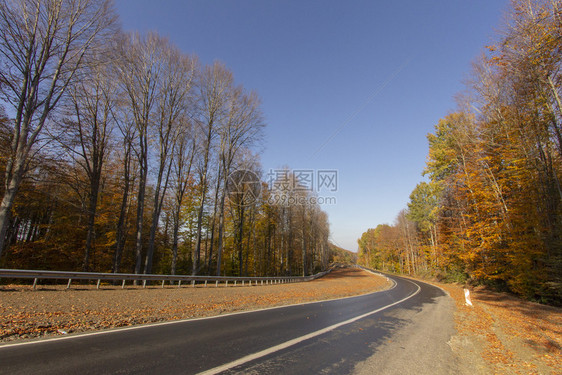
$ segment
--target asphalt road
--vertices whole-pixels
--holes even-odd
[[[423,373],[450,373],[455,371],[454,357],[446,342],[453,333],[452,308],[449,297],[440,289],[427,284],[389,275],[395,285],[389,290],[356,297],[201,319],[158,324],[107,331],[101,333],[81,335],[0,346],[0,374],[186,374],[209,373],[280,374]]]

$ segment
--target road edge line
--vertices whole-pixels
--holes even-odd
[[[392,303],[383,307],[361,315],[319,330],[285,342],[269,348],[243,357],[239,359],[217,367],[199,373],[196,375],[214,375],[241,365],[276,352],[290,347],[307,340],[321,335],[345,325],[347,325],[401,303],[409,299],[418,294],[421,288],[418,284],[412,281],[406,280],[417,286],[417,289],[414,293],[398,301]]]

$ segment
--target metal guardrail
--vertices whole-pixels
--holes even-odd
[[[124,288],[127,281],[142,282],[143,288],[146,287],[147,281],[161,281],[161,287],[164,288],[166,282],[177,282],[177,287],[181,287],[183,281],[190,283],[192,287],[201,286],[207,287],[210,282],[214,282],[216,287],[223,283],[227,288],[231,282],[231,285],[236,286],[268,285],[310,281],[323,276],[330,272],[332,269],[318,273],[314,275],[302,277],[293,276],[289,277],[244,277],[210,276],[170,275],[146,274],[106,273],[76,272],[60,271],[25,270],[12,269],[0,269],[0,278],[34,279],[33,288],[35,290],[40,279],[51,279],[68,280],[67,289],[71,287],[72,280],[97,280],[97,289],[99,289],[102,280],[117,281],[122,281],[121,287]]]

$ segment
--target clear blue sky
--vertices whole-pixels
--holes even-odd
[[[264,172],[284,166],[294,169],[338,169],[338,191],[323,196],[335,196],[337,204],[322,206],[329,215],[333,242],[350,250],[357,250],[357,240],[365,230],[382,223],[392,223],[400,210],[405,208],[414,187],[420,181],[427,153],[426,135],[442,116],[455,109],[454,95],[464,89],[463,82],[470,70],[471,63],[485,46],[494,42],[495,32],[501,26],[508,0],[376,1],[287,1],[241,0],[189,1],[115,0],[124,30],[155,31],[169,37],[183,52],[197,54],[204,64],[220,60],[233,71],[236,81],[260,94],[267,123],[265,149],[261,157]]]

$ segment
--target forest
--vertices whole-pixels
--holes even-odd
[[[406,208],[400,212],[392,225],[384,224],[365,232],[359,240],[359,263],[379,269],[414,275],[433,275],[439,278],[489,286],[514,293],[531,300],[562,305],[562,192],[559,175],[562,171],[562,77],[561,73],[562,45],[562,3],[558,0],[512,0],[503,29],[496,35],[496,43],[485,47],[484,52],[475,61],[464,92],[458,95],[456,110],[444,116],[435,126],[435,131],[428,135],[429,150],[423,175],[427,178],[415,187]]]
[[[19,0],[0,2],[0,175],[4,178],[0,188],[0,268],[146,273],[267,276],[282,275],[307,275],[326,268],[338,252],[330,247],[328,218],[313,198],[315,193],[307,190],[287,166],[273,183],[266,181],[258,159],[263,146],[264,119],[258,94],[242,86],[223,63],[202,64],[194,54],[186,54],[166,38],[154,32],[144,34],[122,31],[111,0]]]

